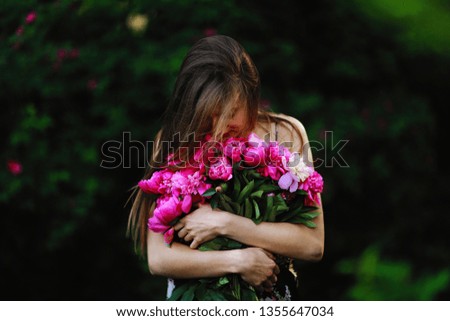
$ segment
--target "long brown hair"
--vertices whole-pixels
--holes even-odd
[[[143,179],[148,179],[159,167],[167,165],[167,158],[170,153],[174,153],[182,162],[186,162],[193,153],[196,143],[204,138],[209,132],[215,141],[220,141],[225,133],[228,122],[232,117],[237,108],[245,108],[247,119],[245,132],[253,130],[258,120],[266,122],[274,121],[279,122],[285,120],[265,111],[260,110],[260,79],[258,71],[250,56],[238,42],[226,35],[216,35],[210,37],[202,38],[191,47],[183,61],[169,102],[163,118],[163,124],[155,139],[156,147],[151,157]],[[135,186],[133,193],[134,198],[128,221],[127,234],[131,236],[135,243],[135,247],[140,250],[141,255],[146,256],[147,242],[147,222],[151,214],[154,200]],[[215,116],[216,122],[212,123]]]

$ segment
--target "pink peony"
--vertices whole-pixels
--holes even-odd
[[[177,197],[166,195],[158,198],[156,202],[156,206],[152,218],[154,218],[165,225],[169,226],[172,221],[176,218],[182,214],[181,202]]]
[[[243,154],[246,149],[244,138],[230,138],[225,141],[224,151],[224,155],[230,158],[233,162],[234,163],[236,163],[240,161]]]
[[[264,165],[265,155],[265,151],[264,147],[260,146],[262,147],[247,147],[247,148],[244,152],[244,162],[248,165],[254,167]]]
[[[33,11],[29,13],[28,14],[26,17],[26,23],[29,24],[33,23],[36,19],[37,15],[35,11]]]
[[[146,180],[142,180],[137,184],[145,193],[156,194],[161,194],[170,193],[172,186],[172,181],[171,179],[173,175],[172,171],[167,170],[157,171],[153,173],[150,179]]]
[[[323,190],[323,179],[321,175],[316,171],[314,171],[304,182],[299,185],[299,188],[307,192],[308,192],[308,203],[310,204],[314,202],[315,202],[320,204],[320,200],[317,193],[321,193]]]
[[[22,173],[22,164],[18,162],[13,160],[9,160],[7,163],[8,170],[14,175],[18,175],[18,174]]]
[[[169,230],[170,226],[165,224],[158,219],[157,217],[153,216],[148,220],[148,228],[154,232],[157,233],[164,233],[168,228]]]
[[[286,170],[284,165],[289,158],[290,154],[289,150],[283,146],[275,142],[272,142],[267,146],[266,151],[265,166],[257,171],[266,177],[269,176],[274,180],[279,180],[282,175],[286,173]]]
[[[211,166],[209,169],[209,177],[213,180],[222,180],[227,181],[231,179],[232,177],[232,167],[227,158],[225,157],[220,157],[215,163],[211,164]]]
[[[175,196],[184,195],[191,195],[202,194],[211,187],[211,184],[206,183],[206,177],[200,171],[196,171],[195,168],[187,168],[176,172],[172,178],[172,192]]]

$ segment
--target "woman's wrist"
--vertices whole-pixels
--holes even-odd
[[[231,250],[227,251],[227,260],[229,265],[229,269],[228,273],[236,274],[240,274],[242,271],[242,254],[243,254],[241,249],[234,249],[236,250]]]
[[[233,214],[229,213],[225,211],[220,211],[218,214],[216,232],[221,236],[225,236],[225,237],[229,234],[230,226],[232,223],[233,216],[236,216]]]

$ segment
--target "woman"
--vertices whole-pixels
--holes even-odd
[[[212,209],[208,204],[202,205],[177,223],[175,228],[180,239],[191,243],[174,242],[170,248],[165,245],[163,235],[147,230],[147,221],[151,215],[154,204],[150,198],[137,189],[130,215],[128,229],[136,243],[147,256],[150,273],[169,277],[169,293],[175,285],[172,279],[184,279],[222,276],[231,273],[239,274],[242,279],[259,290],[261,299],[268,298],[279,300],[292,298],[295,276],[291,258],[315,261],[322,259],[324,244],[324,232],[322,208],[321,213],[315,220],[317,227],[312,229],[299,224],[262,222],[256,226],[250,219],[222,211]],[[246,136],[252,131],[261,137],[286,143],[292,152],[300,152],[312,165],[312,156],[310,150],[306,148],[308,141],[305,129],[299,121],[289,116],[274,114],[260,109],[260,83],[258,71],[247,52],[232,38],[220,35],[200,39],[190,50],[182,63],[172,96],[165,114],[163,125],[156,138],[156,148],[144,178],[148,179],[158,167],[168,165],[164,162],[170,153],[175,153],[184,163],[188,161],[199,141],[210,133],[216,142],[232,136]],[[245,249],[222,251],[199,251],[195,249],[201,244],[220,235],[225,236],[247,245]]]

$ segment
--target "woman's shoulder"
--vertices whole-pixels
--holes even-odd
[[[281,113],[275,113],[271,112],[267,113],[267,117],[261,117],[261,121],[258,127],[260,131],[269,130],[271,131],[271,139],[275,138],[274,139],[281,143],[283,143],[287,146],[292,146],[290,151],[301,151],[304,144],[308,142],[307,134],[304,126],[300,120],[292,116]]]

